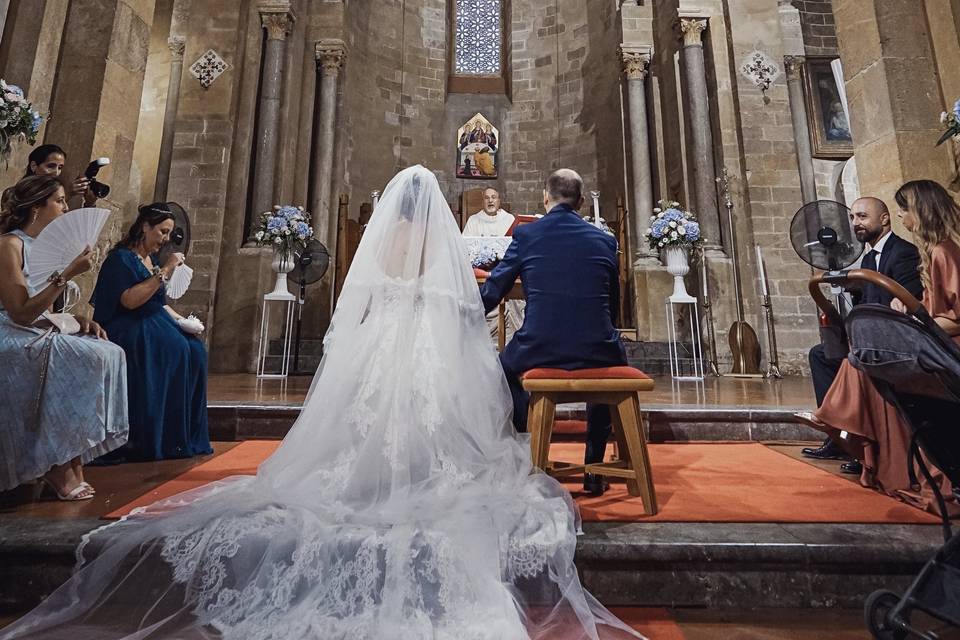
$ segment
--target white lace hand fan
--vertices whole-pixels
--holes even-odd
[[[184,263],[181,263],[174,271],[172,275],[166,284],[166,296],[171,299],[179,299],[186,293],[192,280],[194,270]]]
[[[102,229],[111,212],[107,209],[95,208],[83,208],[70,211],[55,219],[42,230],[32,244],[28,257],[29,285],[36,290],[43,289],[54,272],[62,272],[86,247],[95,248]]]

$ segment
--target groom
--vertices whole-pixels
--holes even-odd
[[[616,239],[582,219],[577,212],[584,202],[582,177],[570,169],[559,169],[550,176],[543,193],[543,203],[548,215],[535,223],[517,227],[504,257],[488,278],[481,291],[486,312],[493,310],[512,288],[517,277],[521,278],[526,300],[526,314],[523,324],[499,356],[514,400],[513,422],[518,431],[526,432],[529,397],[522,387],[520,376],[528,370],[542,367],[569,370],[625,365],[627,360],[613,321],[620,302]],[[607,405],[587,405],[588,429],[585,463],[601,462],[612,425]],[[585,474],[584,491],[599,496],[606,489],[602,479],[592,474]]]

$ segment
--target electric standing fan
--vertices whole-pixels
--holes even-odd
[[[158,251],[158,262],[160,266],[164,265],[172,253],[181,253],[187,256],[191,240],[191,228],[189,216],[182,206],[174,202],[166,202],[165,204],[174,216],[174,228],[171,233],[169,241]],[[184,263],[177,267],[166,285],[166,296],[171,299],[178,299],[185,294],[191,282],[194,271]]]
[[[38,291],[46,287],[50,277],[55,272],[61,272],[79,255],[87,248],[94,249],[110,212],[106,209],[96,208],[83,208],[70,211],[56,218],[43,229],[32,244],[28,257],[29,287]]]
[[[800,208],[793,217],[790,227],[790,236],[792,245],[799,257],[812,267],[825,271],[835,271],[847,268],[858,260],[864,249],[864,244],[856,237],[849,219],[850,210],[844,205],[836,201],[818,200],[807,204]]]
[[[299,373],[299,358],[301,345],[302,315],[306,289],[307,285],[315,283],[324,276],[329,266],[330,257],[327,248],[317,240],[310,240],[304,247],[294,253],[294,266],[288,276],[298,283],[298,311],[296,321],[293,372],[295,374]]]

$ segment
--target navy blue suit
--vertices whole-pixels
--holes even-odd
[[[523,391],[519,376],[529,369],[543,367],[569,370],[624,365],[628,363],[614,323],[619,303],[619,281],[616,239],[586,221],[569,205],[558,205],[536,223],[515,228],[511,245],[482,288],[481,293],[487,313],[495,308],[511,289],[517,277],[521,278],[526,300],[525,321],[499,356],[513,396],[514,408],[514,424],[518,431],[526,431],[528,394]],[[611,430],[609,409],[604,405],[588,405],[588,428],[586,462],[600,462]]]

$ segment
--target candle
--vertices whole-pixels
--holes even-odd
[[[594,219],[594,223],[596,227],[600,228],[602,227],[600,215],[600,210],[599,199],[600,193],[597,191],[591,191],[590,194],[593,201]]]
[[[380,196],[380,191],[374,190],[370,193],[372,201],[372,208],[375,209],[378,204]]]
[[[759,244],[755,245],[756,250],[759,276],[762,295],[766,296],[769,295],[762,254]]]
[[[705,302],[709,300],[708,295],[708,273],[705,254],[703,254],[701,258],[702,278],[701,276],[702,284],[702,291],[703,297]]]

